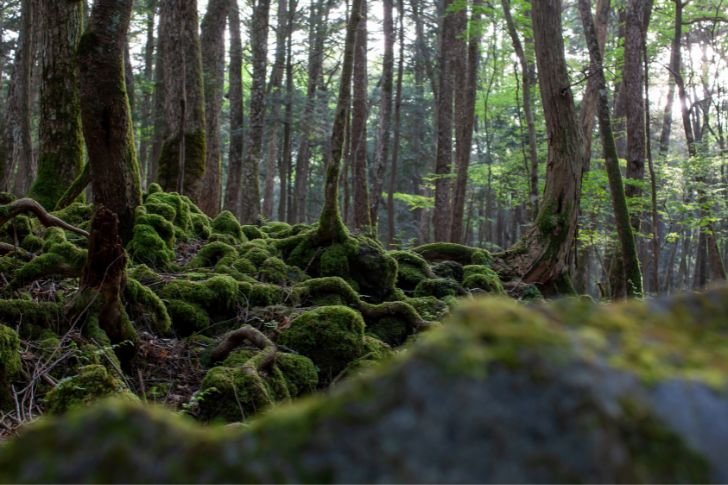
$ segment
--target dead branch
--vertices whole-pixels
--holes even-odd
[[[60,219],[48,213],[37,201],[27,198],[23,198],[14,201],[11,203],[0,207],[0,226],[17,216],[24,213],[33,213],[41,223],[47,227],[59,227],[63,229],[80,235],[85,237],[89,237],[89,233],[81,229],[71,225]]]

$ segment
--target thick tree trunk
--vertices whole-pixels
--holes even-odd
[[[388,247],[393,247],[395,238],[395,215],[394,194],[396,190],[396,184],[400,149],[401,129],[401,112],[404,70],[405,47],[404,24],[404,0],[399,0],[398,5],[399,25],[398,30],[399,48],[395,99],[394,106],[394,134],[392,160],[390,168],[387,204],[388,236]]]
[[[285,107],[282,154],[280,158],[279,168],[280,190],[280,198],[278,212],[278,218],[281,222],[287,220],[287,216],[291,203],[291,192],[290,181],[292,169],[292,146],[293,112],[294,83],[292,42],[297,4],[297,0],[289,0],[287,27],[288,32],[286,44],[286,88]]]
[[[17,41],[16,51],[2,132],[2,146],[0,150],[0,191],[11,191],[17,195],[24,195],[28,189],[28,184],[13,184],[13,174],[16,170],[26,173],[24,180],[31,181],[36,171],[36,167],[31,138],[31,78],[33,54],[33,11],[34,3],[30,0],[23,0],[21,4],[21,25]]]
[[[206,142],[204,101],[201,58],[197,6],[196,0],[166,0],[161,3],[159,37],[164,59],[163,65],[165,126],[166,132],[158,164],[158,178],[163,189],[183,193],[197,203],[200,199],[205,166]]]
[[[607,88],[602,65],[602,58],[592,17],[589,0],[579,0],[579,5],[586,38],[590,54],[592,75],[597,77],[599,97],[598,115],[606,168],[609,181],[610,190],[620,244],[626,291],[628,296],[641,296],[643,292],[642,278],[630,219],[624,189],[622,182],[617,151],[612,131],[607,94]],[[642,87],[640,84],[639,90],[641,98]]]
[[[150,173],[153,169],[150,165],[150,149],[152,142],[151,130],[154,124],[153,119],[153,98],[154,74],[155,70],[154,66],[155,52],[155,15],[157,11],[157,0],[147,0],[146,39],[144,54],[144,78],[147,83],[142,89],[141,110],[141,133],[138,152],[139,162],[142,172],[142,181],[150,181]]]
[[[221,169],[222,159],[221,150],[220,113],[222,109],[225,69],[225,31],[226,21],[233,0],[211,0],[208,4],[206,13],[202,22],[200,42],[202,53],[202,68],[204,84],[206,140],[205,171],[202,180],[202,185],[199,200],[199,207],[207,214],[214,217],[220,211],[221,195]]]
[[[535,224],[514,247],[502,256],[504,274],[522,278],[525,282],[539,284],[545,294],[550,295],[573,291],[568,276],[568,268],[574,243],[581,185],[581,173],[588,157],[584,152],[583,139],[574,104],[565,59],[562,32],[560,0],[540,0],[532,5],[534,43],[539,74],[539,81],[549,143],[549,151],[544,192],[539,213]]]
[[[230,121],[230,141],[228,161],[228,175],[223,208],[239,216],[240,212],[242,165],[242,161],[244,145],[244,118],[242,72],[242,43],[239,12],[237,1],[234,1],[230,8],[229,17],[230,46],[229,81]]]
[[[355,228],[360,229],[369,228],[371,224],[368,186],[367,153],[368,85],[367,57],[368,35],[366,22],[367,14],[367,0],[361,0],[362,9],[360,13],[362,19],[358,24],[353,63],[353,94],[351,118],[350,164],[352,168],[353,202],[353,224]],[[386,60],[385,58],[384,75],[386,77]],[[384,91],[384,86],[381,96],[385,96]],[[390,84],[390,97],[391,95],[391,82]],[[378,196],[374,192],[373,197]],[[385,22],[385,32],[387,27]]]
[[[252,65],[253,69],[249,108],[249,131],[247,147],[247,152],[243,160],[242,173],[243,190],[241,196],[241,222],[245,224],[252,224],[258,222],[261,212],[261,207],[259,181],[259,165],[262,159],[263,138],[265,126],[266,91],[267,41],[268,36],[270,0],[257,0],[252,17],[251,33]]]
[[[106,207],[118,216],[120,235],[124,241],[128,241],[132,233],[135,209],[141,202],[141,181],[135,150],[131,115],[124,80],[124,52],[131,13],[132,0],[96,0],[90,19],[90,25],[81,40],[79,51],[81,107],[84,133],[88,153],[95,204]]]
[[[390,135],[392,122],[394,51],[393,0],[383,0],[383,26],[384,48],[382,71],[381,94],[379,113],[379,125],[374,166],[374,177],[372,183],[370,218],[373,225],[377,225],[378,215],[384,184],[384,178],[389,156]]]
[[[320,245],[340,242],[346,239],[348,232],[342,221],[339,208],[338,193],[338,187],[342,157],[346,133],[346,124],[347,114],[351,100],[351,84],[357,31],[362,18],[362,4],[364,0],[353,0],[350,16],[347,27],[338,98],[331,138],[331,151],[326,173],[324,192],[324,205],[319,219],[318,240]]]
[[[42,2],[42,16],[45,24],[41,34],[41,53],[40,58],[41,74],[39,133],[38,174],[30,190],[30,195],[48,209],[53,209],[60,198],[81,172],[83,159],[83,143],[78,88],[78,67],[76,61],[76,52],[82,31],[83,17],[83,3],[79,0],[67,1]]]
[[[157,43],[157,48],[155,56],[154,83],[154,90],[152,103],[153,133],[148,157],[146,179],[147,186],[158,180],[159,162],[165,137],[167,130],[165,112],[165,97],[164,64],[165,52],[164,54],[165,43],[159,34],[158,36]],[[161,33],[161,24],[159,32]],[[162,8],[160,7],[160,15]]]
[[[442,22],[439,62],[440,66],[436,121],[437,125],[437,142],[435,168],[435,203],[433,217],[434,237],[436,241],[444,241],[449,240],[450,234],[451,200],[452,144],[453,98],[454,81],[453,64],[457,55],[455,45],[457,36],[463,33],[457,31],[458,21],[456,13],[450,11],[453,0],[444,0],[444,18]]]
[[[480,36],[476,30],[480,22],[480,9],[482,5],[482,0],[474,0],[470,22],[471,30],[467,37],[468,41],[465,73],[460,76],[463,80],[462,87],[458,91],[456,103],[456,111],[458,115],[456,119],[456,159],[457,175],[454,193],[450,241],[462,244],[464,235],[464,222],[465,200],[472,142],[475,114],[475,108],[480,54],[479,50]]]

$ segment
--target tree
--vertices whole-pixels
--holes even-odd
[[[615,220],[620,243],[624,281],[627,295],[632,296],[639,296],[643,295],[642,277],[624,189],[620,171],[617,150],[611,125],[606,83],[603,70],[601,53],[591,11],[589,0],[579,0],[579,7],[590,54],[592,75],[597,79],[599,96],[598,115],[606,168],[615,216]]]
[[[83,140],[79,100],[78,77],[78,67],[76,61],[76,53],[83,26],[83,3],[79,0],[53,2],[41,2],[41,15],[45,25],[40,34],[41,64],[38,169],[38,174],[30,190],[30,196],[36,199],[47,209],[53,209],[60,198],[81,172],[83,157]]]
[[[95,204],[107,208],[118,216],[120,233],[123,240],[128,242],[132,233],[135,209],[141,202],[141,183],[133,136],[131,116],[124,79],[124,52],[131,13],[132,0],[96,0],[91,16],[89,26],[82,38],[79,48],[80,84],[80,97],[84,135],[89,157],[89,163]]]
[[[249,131],[247,147],[247,153],[243,161],[243,173],[242,177],[243,187],[241,199],[241,222],[245,224],[251,224],[258,221],[261,211],[259,180],[259,167],[262,157],[263,138],[265,126],[266,88],[267,44],[270,4],[270,0],[257,0],[252,17],[251,39],[253,73],[250,94],[249,113]]]
[[[577,118],[566,65],[562,33],[561,0],[543,0],[533,4],[531,13],[539,82],[549,145],[544,193],[536,222],[523,238],[503,255],[501,265],[502,274],[519,278],[525,282],[538,284],[546,295],[573,292],[568,272],[573,250],[581,186],[581,173],[589,156],[584,152],[583,135]]]
[[[241,194],[240,185],[242,173],[242,162],[244,143],[244,118],[242,72],[242,44],[239,13],[237,1],[233,1],[229,14],[230,45],[229,82],[230,121],[230,140],[228,162],[228,176],[223,208],[239,216]]]
[[[204,84],[206,140],[205,169],[199,201],[199,206],[207,215],[216,216],[220,208],[221,198],[221,154],[220,113],[222,106],[224,83],[225,61],[225,26],[233,0],[211,0],[208,4],[207,12],[202,22],[200,42],[202,50],[202,68]]]
[[[366,25],[367,9],[367,0],[362,0],[361,20],[358,24],[355,44],[353,74],[353,96],[351,114],[350,157],[353,174],[353,224],[355,228],[362,229],[372,225],[372,219],[370,215],[367,168],[367,150],[368,86],[367,59],[368,34]],[[383,84],[386,83],[386,58],[385,60]],[[390,80],[389,93],[391,107],[391,78]],[[376,191],[372,197],[378,198]],[[383,86],[383,97],[386,88]],[[387,29],[385,20],[385,30]]]
[[[164,59],[162,63],[164,91],[164,139],[158,164],[158,178],[162,188],[168,191],[176,191],[192,198],[195,202],[199,201],[205,167],[206,141],[203,85],[197,7],[197,0],[170,0],[161,2],[159,35],[161,51]]]

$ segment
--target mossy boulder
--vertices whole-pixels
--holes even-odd
[[[704,358],[682,360],[675,353],[657,354],[657,361],[690,369],[708,369],[725,377],[726,322],[728,318],[728,288],[697,295],[605,306],[579,300],[566,300],[530,308],[508,299],[488,298],[462,303],[445,324],[423,335],[413,346],[385,364],[339,384],[334,392],[270,410],[244,428],[223,430],[194,427],[165,411],[116,401],[61,419],[42,420],[0,449],[0,481],[253,482],[479,482],[508,483],[599,482],[726,482],[728,474],[724,445],[728,439],[728,388],[695,372],[691,375],[678,371],[664,379],[646,382],[641,369],[621,366],[609,357],[620,354],[628,339],[674,351],[702,341]]]
[[[422,280],[415,289],[414,294],[415,297],[424,297],[431,296],[440,299],[450,296],[458,296],[464,294],[463,288],[455,281],[451,279],[441,278]]]
[[[246,242],[248,240],[243,233],[240,223],[230,211],[224,210],[216,218],[212,220],[211,227],[213,234],[221,234],[230,236],[238,243]]]
[[[456,282],[462,283],[464,276],[464,271],[463,267],[460,263],[453,261],[443,261],[433,265],[432,271],[435,275],[435,277],[451,279]]]
[[[0,410],[9,409],[12,401],[10,389],[10,380],[21,370],[20,345],[20,341],[16,332],[11,328],[4,325],[0,324]]]
[[[190,304],[197,305],[207,313],[213,321],[232,319],[236,316],[238,307],[242,302],[242,295],[240,291],[239,282],[227,275],[217,275],[202,281],[195,281],[179,279],[170,282],[159,292],[163,300],[180,300]]]
[[[279,343],[311,359],[319,370],[319,377],[322,382],[329,382],[339,374],[351,362],[362,356],[364,352],[364,330],[365,326],[362,316],[356,311],[344,306],[326,306],[305,312],[292,321],[290,327],[283,332],[278,339]]]
[[[78,375],[62,380],[45,396],[45,409],[51,414],[62,414],[71,409],[82,406],[87,406],[91,403],[102,398],[114,395],[122,396],[128,399],[135,400],[135,396],[127,390],[122,382],[110,374],[103,365],[88,365],[79,369]]]
[[[414,252],[419,254],[425,259],[430,262],[453,261],[463,265],[468,265],[472,264],[489,266],[492,262],[492,257],[488,251],[483,249],[470,247],[454,243],[438,242],[419,246],[413,249]]]
[[[127,247],[129,254],[135,262],[146,264],[150,267],[156,269],[166,269],[175,258],[175,253],[160,235],[153,226],[145,224],[137,224],[134,226],[132,238]]]
[[[177,233],[183,235],[182,240],[188,234],[192,224],[191,213],[192,213],[190,200],[174,192],[154,192],[148,194],[144,201],[144,205],[150,213],[156,213],[163,216],[179,230]],[[198,210],[193,212],[200,212]]]
[[[263,261],[260,267],[259,277],[260,281],[280,285],[287,283],[289,273],[287,265],[280,259],[276,257],[270,257]]]
[[[470,290],[476,290],[487,293],[496,294],[505,294],[504,290],[498,274],[487,266],[479,265],[469,265],[464,267],[463,287]]]
[[[193,269],[207,267],[214,267],[224,258],[232,257],[234,260],[237,256],[237,250],[232,246],[223,242],[217,241],[213,241],[204,245],[192,259],[188,265],[188,268]]]
[[[143,325],[157,334],[166,334],[171,328],[171,320],[167,310],[161,299],[149,288],[132,278],[128,278],[124,292],[126,308],[130,318],[138,325]]]
[[[421,281],[432,278],[435,276],[428,264],[421,256],[411,251],[392,251],[388,253],[397,261],[398,265],[397,279],[396,286],[404,291],[412,292]]]
[[[166,308],[170,318],[172,327],[177,334],[182,337],[206,330],[210,325],[210,318],[206,311],[198,305],[181,300],[176,299],[166,300]]]

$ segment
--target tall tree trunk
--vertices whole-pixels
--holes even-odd
[[[394,134],[392,160],[390,167],[388,195],[387,200],[388,240],[388,247],[394,247],[395,231],[395,218],[394,195],[396,188],[397,173],[398,167],[400,149],[401,129],[401,112],[404,70],[405,45],[404,24],[404,0],[398,0],[398,11],[399,19],[398,28],[399,48],[395,99],[394,106]]]
[[[266,92],[267,41],[269,21],[270,0],[257,0],[253,13],[251,33],[252,61],[253,69],[249,108],[249,132],[246,155],[243,160],[243,170],[242,181],[244,185],[241,197],[241,222],[245,224],[256,223],[259,219],[261,212],[259,181],[259,166],[262,157],[263,139],[265,124]]]
[[[240,212],[242,165],[244,142],[244,118],[242,72],[242,43],[239,12],[237,1],[234,0],[229,12],[230,50],[229,77],[230,127],[230,141],[228,161],[228,175],[223,208],[239,216]]]
[[[291,203],[290,181],[292,169],[292,146],[293,112],[294,81],[293,76],[293,58],[292,43],[297,4],[297,0],[290,0],[288,9],[287,28],[286,55],[286,89],[284,122],[282,156],[280,158],[279,170],[280,188],[280,197],[278,213],[278,218],[281,222],[287,220],[287,216]]]
[[[511,14],[511,9],[510,0],[501,0],[501,2],[509,34],[521,68],[521,77],[523,96],[523,102],[524,114],[526,119],[528,143],[528,151],[530,164],[529,169],[529,176],[530,204],[532,216],[535,220],[539,210],[538,203],[539,196],[538,191],[538,156],[535,125],[533,113],[533,104],[531,94],[531,90],[533,71],[532,66],[525,52],[517,31],[515,23]]]
[[[233,0],[210,0],[207,7],[207,11],[202,21],[200,42],[202,53],[202,63],[204,86],[206,133],[206,142],[205,169],[199,201],[199,207],[207,214],[214,217],[220,211],[221,195],[221,171],[222,157],[221,150],[220,113],[222,109],[225,71],[225,27],[231,4]]]
[[[351,119],[350,164],[352,168],[353,202],[353,226],[358,229],[368,228],[371,224],[368,186],[367,153],[368,85],[367,55],[368,35],[366,23],[367,13],[367,0],[361,0],[362,9],[360,13],[361,19],[357,29],[353,63],[353,93]],[[372,197],[377,197],[375,192]],[[382,68],[386,71],[386,65]],[[385,22],[385,32],[387,27]],[[386,76],[386,72],[382,75]]]
[[[78,67],[76,61],[76,52],[82,31],[83,15],[83,3],[79,0],[52,2],[41,2],[43,20],[45,24],[41,34],[41,74],[39,131],[40,144],[38,156],[38,174],[30,190],[30,196],[39,202],[47,209],[53,209],[63,194],[81,172],[83,157],[83,140],[78,89]]]
[[[164,59],[163,66],[165,121],[166,133],[158,164],[158,176],[162,188],[168,191],[176,191],[188,196],[195,202],[199,202],[203,186],[206,148],[205,118],[201,55],[198,22],[197,0],[166,0],[161,3],[159,36]]]
[[[338,98],[331,138],[331,151],[326,173],[324,191],[324,204],[319,221],[318,236],[319,244],[334,243],[340,242],[346,239],[348,233],[340,215],[338,196],[338,187],[341,165],[341,160],[345,141],[347,114],[351,100],[351,85],[357,34],[359,24],[362,20],[363,0],[353,0],[347,27]]]
[[[458,35],[463,33],[457,31],[458,23],[457,13],[450,11],[454,0],[444,0],[444,18],[442,24],[439,61],[440,75],[438,94],[436,119],[437,127],[437,142],[435,168],[435,203],[433,217],[434,237],[436,241],[449,241],[450,233],[451,201],[452,141],[453,101],[453,64],[457,55],[455,46]]]
[[[456,121],[456,159],[457,175],[454,194],[452,214],[452,222],[450,238],[452,242],[462,243],[464,235],[464,215],[468,173],[472,143],[479,64],[479,53],[480,36],[478,32],[480,20],[480,9],[482,5],[482,0],[473,0],[470,24],[472,29],[467,37],[468,41],[465,71],[461,77],[463,82],[456,100],[456,111],[458,115]]]
[[[124,53],[133,0],[96,0],[90,19],[89,27],[81,39],[79,50],[80,80],[80,97],[84,134],[88,152],[95,204],[105,207],[118,216],[120,234],[123,241],[129,241],[132,233],[135,209],[141,202],[141,181],[133,138],[132,120],[124,80]]]
[[[151,172],[150,159],[151,132],[153,125],[153,97],[154,75],[155,70],[154,66],[155,50],[155,17],[157,10],[157,0],[147,0],[146,39],[144,54],[144,78],[147,84],[142,88],[141,113],[141,132],[138,155],[140,166],[142,170],[142,181],[148,181]]]
[[[578,0],[591,60],[592,75],[597,77],[599,97],[598,115],[606,167],[619,239],[627,294],[631,296],[639,296],[643,294],[642,278],[635,243],[620,172],[617,151],[612,131],[607,94],[607,88],[602,65],[602,58],[592,17],[590,4],[589,0]],[[642,85],[639,89],[641,98]]]
[[[25,194],[28,189],[28,183],[36,171],[31,135],[31,78],[33,54],[33,29],[34,3],[30,0],[23,0],[21,4],[21,25],[19,31],[8,99],[3,125],[2,144],[0,151],[0,191],[11,191],[20,196]],[[24,184],[13,184],[13,174],[15,170],[25,172]]]
[[[383,0],[383,26],[384,48],[382,71],[381,94],[379,112],[379,125],[374,167],[374,176],[372,187],[370,218],[373,225],[377,224],[379,208],[383,190],[385,173],[389,156],[390,135],[392,122],[394,46],[393,0]]]
[[[568,277],[568,269],[575,236],[581,186],[581,173],[588,157],[584,152],[583,137],[576,113],[565,60],[561,18],[561,0],[540,0],[532,5],[533,34],[539,75],[539,81],[549,143],[549,151],[544,192],[537,222],[512,249],[506,252],[503,259],[506,264],[504,275],[509,269],[525,282],[540,284],[543,292],[548,295],[574,291]]]
[[[153,133],[148,157],[146,178],[147,186],[158,180],[159,162],[167,130],[165,111],[165,97],[164,64],[165,52],[164,54],[165,43],[159,34],[157,40],[157,48],[155,56],[154,81],[154,89],[152,103]],[[158,32],[161,34],[161,24]],[[160,6],[160,18],[162,8]]]
[[[291,209],[291,222],[305,222],[308,178],[311,149],[311,139],[318,88],[323,67],[324,44],[326,33],[326,22],[333,2],[329,0],[315,0],[311,2],[309,24],[309,46],[307,84],[306,104],[301,118],[299,146],[296,163],[296,175],[293,201],[294,205]]]

